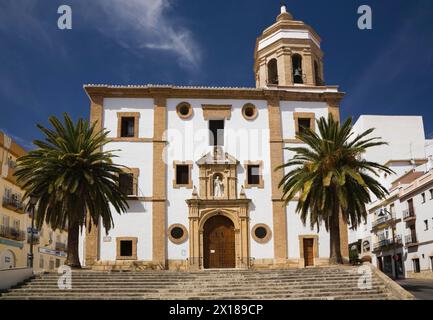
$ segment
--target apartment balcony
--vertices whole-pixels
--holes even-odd
[[[62,242],[56,242],[55,245],[55,249],[58,251],[66,251],[66,244]]]
[[[3,199],[2,203],[3,207],[17,212],[24,213],[24,207],[25,207],[22,201],[15,197],[3,197]]]
[[[418,246],[418,240],[416,234],[412,234],[414,235],[406,235],[405,238],[405,245],[407,248],[411,247]]]
[[[407,209],[403,211],[403,221],[406,222],[414,221],[416,220],[416,216],[414,211],[412,210]]]
[[[396,214],[391,214],[393,215],[389,215],[383,216],[379,218],[372,222],[372,231],[388,226],[395,223],[396,222],[395,215]]]
[[[385,239],[381,240],[373,245],[373,252],[385,251],[393,248],[402,246],[402,239],[400,235],[399,235],[394,238],[396,239]]]
[[[26,237],[26,232],[22,230],[17,229],[5,226],[0,226],[0,237],[18,241],[25,241]]]

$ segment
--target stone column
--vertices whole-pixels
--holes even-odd
[[[303,60],[302,58],[303,64],[303,72],[305,75],[305,79],[304,77],[305,84],[310,85],[315,85],[314,78],[314,74],[313,69],[314,71],[313,63],[312,54],[310,50],[308,49],[304,49],[303,54]]]
[[[284,160],[283,155],[283,147],[281,115],[279,96],[269,96],[268,99],[269,125],[270,133],[270,152],[271,174],[272,195],[273,211],[273,228],[274,250],[274,256],[277,263],[284,262],[287,260],[287,231],[286,210],[281,199],[282,193],[278,186],[283,176],[283,170],[274,171],[275,168],[283,164]]]
[[[154,130],[153,153],[153,206],[152,213],[153,217],[152,221],[153,231],[153,263],[161,265],[164,269],[167,265],[167,236],[166,232],[167,198],[167,167],[164,154],[166,143],[163,136],[167,126],[167,121],[166,98],[162,97],[155,97],[154,102]]]
[[[100,245],[99,241],[100,235],[99,225],[92,225],[90,232],[88,226],[86,227],[85,240],[85,253],[84,262],[86,266],[93,266],[98,259],[99,259],[100,251],[99,247]],[[95,130],[98,131],[103,130],[103,102],[104,98],[101,96],[90,96],[91,103],[90,108],[90,122],[95,123],[96,121]],[[87,218],[90,219],[90,216]]]
[[[278,50],[277,51],[277,61],[278,65],[279,81],[279,85],[284,86],[288,86],[293,85],[292,65],[291,54],[291,49],[282,48]]]

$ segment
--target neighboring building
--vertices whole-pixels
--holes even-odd
[[[27,266],[28,253],[30,252],[31,220],[31,215],[25,210],[26,205],[23,201],[24,191],[17,185],[15,177],[13,175],[16,164],[16,159],[26,154],[26,151],[4,133],[0,132],[0,195],[2,203],[0,209],[0,270],[5,269]],[[45,223],[41,231],[34,230],[34,271],[53,270],[63,264],[66,256],[65,251],[65,247],[67,239],[67,232],[52,231]]]
[[[374,136],[381,137],[389,145],[372,148],[364,155],[365,159],[387,165],[397,173],[393,175],[382,175],[379,180],[391,192],[384,200],[374,199],[368,207],[369,212],[367,223],[356,230],[349,230],[350,248],[357,246],[357,250],[362,257],[370,256],[374,265],[389,275],[395,277],[433,277],[433,266],[432,262],[433,254],[433,172],[430,163],[433,151],[429,146],[430,141],[425,139],[422,117],[404,116],[361,116],[354,126],[356,132],[361,132],[370,128],[375,128]]]
[[[273,169],[292,158],[293,154],[282,148],[300,145],[295,134],[304,128],[315,130],[315,120],[332,113],[338,120],[340,102],[344,95],[336,86],[324,85],[321,39],[311,27],[300,21],[295,21],[283,6],[275,24],[266,29],[256,42],[254,69],[257,88],[180,87],[160,85],[127,86],[107,85],[86,85],[85,90],[91,101],[90,113],[92,121],[97,121],[97,127],[109,129],[111,141],[103,150],[119,150],[115,161],[130,168],[120,176],[121,187],[129,196],[129,211],[122,215],[114,214],[114,228],[107,233],[103,228],[94,226],[90,232],[82,236],[80,242],[80,255],[86,266],[105,269],[126,268],[139,265],[173,269],[181,269],[271,267],[301,267],[325,265],[329,263],[329,235],[323,226],[319,232],[303,225],[295,210],[297,202],[293,200],[287,207],[283,206],[278,185],[284,173]],[[347,226],[342,222],[341,233],[341,244],[344,256],[348,259]]]

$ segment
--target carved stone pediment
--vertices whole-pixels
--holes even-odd
[[[212,151],[200,158],[197,162],[200,171],[199,176],[200,181],[198,195],[199,199],[216,200],[230,200],[239,199],[237,191],[237,166],[239,165],[239,161],[234,157],[224,151],[222,147],[215,147]]]

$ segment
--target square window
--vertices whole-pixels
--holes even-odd
[[[260,183],[260,166],[258,165],[248,165],[247,169],[248,179],[248,184],[251,185],[259,185]]]
[[[133,248],[132,240],[121,240],[120,243],[120,256],[125,257],[130,257],[132,256]]]
[[[133,117],[122,117],[121,120],[121,137],[135,137],[135,118]]]
[[[209,120],[209,144],[212,146],[223,146],[224,144],[224,120]]]
[[[311,129],[311,119],[309,118],[298,118],[298,123],[299,133],[301,133],[305,131],[307,129]]]
[[[189,165],[177,165],[176,168],[176,184],[179,185],[188,185],[189,183]]]
[[[119,176],[119,187],[122,192],[126,195],[129,196],[134,195],[134,175],[131,173],[120,173]]]

